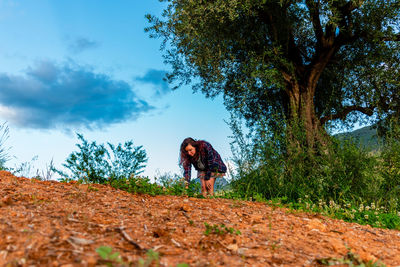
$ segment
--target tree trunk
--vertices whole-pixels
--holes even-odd
[[[325,130],[322,126],[315,112],[314,97],[315,87],[308,85],[301,85],[296,81],[291,84],[289,91],[287,90],[289,98],[289,111],[288,134],[290,142],[298,148],[304,148],[304,146],[312,151],[317,151],[320,146],[325,147],[327,144],[328,136]]]

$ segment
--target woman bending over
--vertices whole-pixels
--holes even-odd
[[[227,170],[226,166],[223,162],[220,155],[218,153],[208,142],[201,140],[197,140],[197,141],[192,138],[186,138],[182,143],[180,149],[180,164],[184,170],[184,177],[186,182],[189,183],[191,178],[191,166],[193,165],[198,172],[197,178],[200,178],[201,186],[201,190],[204,197],[208,195],[213,195],[214,191],[215,178],[224,176]]]

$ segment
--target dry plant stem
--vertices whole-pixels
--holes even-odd
[[[123,226],[111,227],[108,226],[103,224],[99,224],[91,222],[83,222],[72,218],[68,218],[68,221],[79,223],[86,223],[95,226],[99,227],[106,228],[107,231],[116,231],[120,232],[124,239],[128,241],[131,244],[137,249],[145,251],[146,249],[141,246],[132,239],[126,232],[124,227]]]

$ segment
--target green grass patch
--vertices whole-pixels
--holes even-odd
[[[227,227],[225,224],[215,225],[217,224],[211,225],[206,222],[204,224],[206,228],[205,232],[203,233],[207,236],[211,234],[221,235],[232,234],[240,235],[241,233],[240,231],[235,229],[231,227]]]

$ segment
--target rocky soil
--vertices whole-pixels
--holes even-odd
[[[150,249],[157,252],[160,266],[176,266],[180,263],[185,263],[191,266],[322,266],[323,261],[334,263],[336,259],[345,259],[349,249],[363,260],[379,260],[387,266],[400,266],[400,231],[381,229],[335,220],[312,214],[293,212],[261,203],[220,199],[199,199],[186,197],[135,195],[103,185],[85,185],[74,183],[61,183],[53,181],[39,181],[34,179],[18,178],[5,171],[0,171],[0,266],[108,266],[137,266],[139,260],[147,258],[146,252]],[[105,261],[95,249],[106,245],[121,256],[114,261]],[[209,225],[209,233],[205,234],[207,229],[205,222]]]

